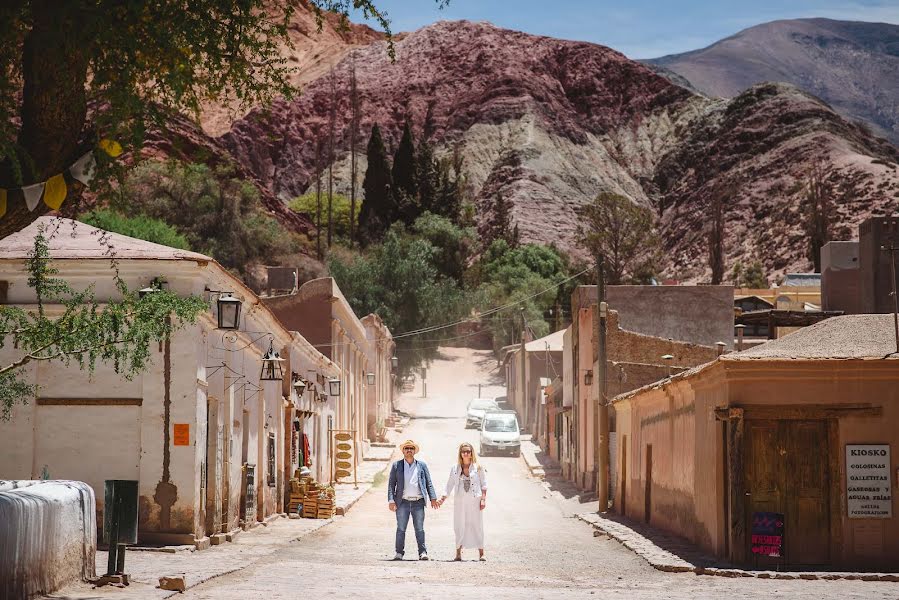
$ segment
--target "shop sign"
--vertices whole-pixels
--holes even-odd
[[[892,508],[890,466],[890,445],[850,445],[846,444],[846,455],[847,506],[849,518],[862,519],[869,518],[892,518]]]
[[[173,440],[175,446],[190,446],[189,424],[185,423],[175,423],[173,426]]]
[[[754,512],[751,527],[751,553],[760,556],[781,557],[784,543],[784,514],[769,512]]]

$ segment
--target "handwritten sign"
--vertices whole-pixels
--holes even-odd
[[[173,442],[175,446],[189,446],[190,444],[189,424],[174,423],[173,428]]]
[[[880,519],[892,517],[892,510],[890,462],[890,445],[850,445],[846,444],[846,455],[847,505],[849,519]]]
[[[784,514],[769,512],[754,512],[751,529],[751,550],[752,554],[771,557],[782,557],[784,537]]]

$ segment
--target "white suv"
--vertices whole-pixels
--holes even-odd
[[[496,453],[507,453],[513,456],[520,456],[520,429],[515,411],[488,411],[484,416],[481,427],[479,454],[483,456]]]

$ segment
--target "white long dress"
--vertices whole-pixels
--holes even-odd
[[[486,471],[481,465],[472,465],[469,470],[469,491],[465,492],[464,477],[461,467],[457,464],[451,469],[446,488],[446,497],[452,496],[454,503],[454,527],[456,547],[484,549],[484,536],[483,513],[480,509],[480,499],[487,486]]]

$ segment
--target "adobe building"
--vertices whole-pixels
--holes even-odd
[[[283,514],[288,480],[300,460],[298,446],[303,433],[314,443],[336,402],[308,387],[301,391],[288,379],[291,371],[303,371],[309,378],[340,377],[339,369],[295,332],[288,331],[242,282],[208,256],[109,233],[102,233],[115,252],[118,273],[132,290],[147,288],[155,281],[182,296],[195,295],[207,299],[209,311],[162,343],[150,345],[151,360],[146,371],[128,380],[100,362],[93,373],[56,361],[34,361],[25,367],[23,377],[37,388],[36,396],[14,405],[10,421],[0,421],[0,478],[39,479],[45,472],[50,478],[83,481],[92,487],[97,499],[98,523],[102,524],[105,479],[138,480],[139,541],[145,543],[210,545],[232,539],[235,533]],[[26,228],[0,241],[0,302],[34,311],[37,305],[33,289],[28,286],[27,260],[39,228],[50,228],[49,252],[52,264],[76,292],[92,285],[98,302],[120,299],[106,247],[98,244],[101,230],[69,219],[42,216]],[[219,322],[219,301],[227,292],[242,308],[238,322],[227,326]],[[262,370],[264,357],[270,349],[280,352],[286,377],[264,378]],[[302,458],[315,469],[329,461],[326,447]],[[0,350],[0,360],[8,365],[18,352],[11,344]]]
[[[297,331],[325,356],[339,366],[342,376],[334,390],[338,395],[337,409],[333,420],[328,424],[320,443],[328,446],[328,430],[354,431],[352,458],[355,465],[361,463],[369,442],[366,394],[368,363],[368,339],[365,327],[355,314],[332,277],[324,277],[305,282],[294,294],[266,297],[261,300],[289,329]],[[346,479],[350,468],[344,465],[339,478]],[[322,480],[334,481],[337,469],[336,463],[331,476]],[[323,446],[319,451],[324,455],[327,451]],[[330,380],[327,386],[335,386]]]
[[[896,272],[892,273],[890,251],[885,249],[891,247],[899,248],[899,215],[872,217],[859,224],[860,311],[864,313],[883,313],[894,312],[894,302],[891,296],[893,276],[899,278],[899,256],[896,257]]]
[[[571,415],[562,417],[570,420],[569,448],[563,453],[569,458],[568,464],[562,463],[563,474],[583,489],[595,489],[597,473],[595,459],[597,434],[595,424],[599,382],[598,361],[599,356],[596,321],[599,317],[595,286],[580,286],[574,290],[571,301],[573,322],[564,338],[562,409],[570,399]],[[615,307],[610,302],[606,318],[606,397],[610,398],[618,394],[658,380],[672,373],[714,360],[720,350],[714,343],[708,346],[636,332],[625,328]],[[672,332],[696,339],[705,339],[722,334],[732,341],[733,313],[732,287],[728,286],[701,286],[613,286],[609,289],[633,287],[638,289],[616,295],[619,308],[632,301],[646,311],[673,313],[664,319],[632,313],[631,322],[647,330]],[[688,292],[659,293],[652,289],[684,287]],[[669,302],[673,298],[682,299],[686,304]],[[638,302],[633,294],[644,291]],[[685,322],[678,326],[677,312]],[[614,418],[610,424],[610,432],[615,432]],[[609,443],[615,443],[616,435],[611,435]]]
[[[546,408],[544,394],[546,383],[562,373],[562,358],[564,329],[525,343],[526,367],[523,361],[521,347],[511,347],[504,357],[505,373],[507,388],[506,399],[518,413],[521,427],[532,433],[535,441],[543,437],[546,430]]]
[[[859,246],[858,241],[830,241],[821,248],[821,268],[822,272],[821,285],[822,309],[826,311],[840,310],[847,314],[861,314]]]
[[[392,359],[395,355],[396,344],[389,329],[377,314],[369,314],[361,320],[365,328],[368,343],[366,347],[368,370],[366,374],[366,438],[372,441],[385,441],[387,422],[394,410],[395,375],[392,365]]]
[[[899,361],[891,315],[849,315],[830,318],[779,339],[739,353],[725,355],[713,362],[616,397],[613,403],[619,438],[614,506],[618,513],[685,538],[710,553],[744,566],[763,568],[818,568],[864,570],[899,570],[899,522],[893,508],[899,440]]]

